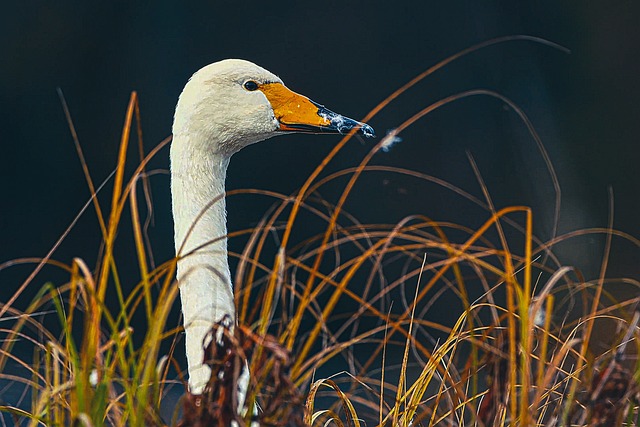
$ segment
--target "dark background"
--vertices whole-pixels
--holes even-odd
[[[500,36],[522,34],[541,37],[567,47],[571,54],[527,41],[510,41],[470,54],[432,75],[369,122],[381,136],[430,103],[454,93],[477,88],[494,89],[514,101],[531,119],[551,156],[563,191],[560,232],[607,225],[609,185],[614,189],[616,229],[640,236],[638,187],[640,100],[640,2],[533,2],[464,1],[453,2],[329,1],[315,2],[137,2],[37,2],[4,4],[0,19],[0,183],[0,262],[28,256],[43,257],[90,196],[55,88],[63,90],[93,177],[99,184],[113,169],[130,91],[138,90],[146,150],[169,135],[177,96],[192,72],[209,63],[229,57],[246,58],[278,74],[290,88],[352,118],[360,118],[398,87],[433,64],[469,46]],[[515,113],[491,97],[473,97],[448,105],[425,118],[401,136],[405,139],[386,154],[378,154],[372,163],[405,167],[442,178],[481,198],[482,193],[465,154],[473,154],[497,208],[519,203],[534,207],[535,233],[544,241],[550,237],[554,197],[552,183],[534,143]],[[391,175],[373,174],[363,179],[346,207],[363,222],[394,223],[415,212],[477,229],[489,214],[439,187]],[[296,190],[339,138],[335,136],[292,135],[253,146],[235,156],[229,169],[228,188],[260,188],[288,194]],[[173,254],[168,175],[157,175],[152,179],[155,226],[150,230],[156,261],[168,260]],[[67,264],[75,255],[94,265],[101,239],[94,212],[90,208],[53,256]],[[556,249],[563,263],[578,265],[590,279],[599,271],[604,239],[588,236]],[[272,200],[241,195],[228,201],[231,231],[255,224]],[[609,275],[637,277],[638,251],[628,243],[615,242]],[[34,266],[10,266],[0,270],[1,301],[7,301]],[[357,165],[373,144],[353,141],[331,165],[331,171]],[[135,254],[124,244],[122,271],[136,277]],[[33,282],[36,287],[49,280],[62,284],[67,276],[47,269]],[[152,166],[168,169],[168,149],[163,150]],[[336,200],[329,187],[323,196]],[[232,240],[231,249],[242,249]]]

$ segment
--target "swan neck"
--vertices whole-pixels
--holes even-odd
[[[235,307],[227,254],[227,237],[225,201],[224,197],[226,172],[229,162],[229,156],[206,151],[207,144],[177,135],[171,144],[171,184],[174,222],[175,248],[178,259],[177,272],[185,328],[190,390],[194,393],[200,393],[210,377],[210,370],[203,362],[203,348],[212,325],[227,315],[235,322]]]
[[[194,144],[186,149],[182,146],[187,144],[176,138],[172,144],[171,151],[171,179],[173,210],[175,226],[175,243],[176,255],[183,255],[204,244],[226,249],[226,206],[224,197],[226,174],[229,162],[229,156],[214,153],[210,153]]]

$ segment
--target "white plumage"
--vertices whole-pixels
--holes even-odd
[[[287,89],[279,78],[265,69],[247,61],[231,59],[211,64],[196,72],[185,86],[176,107],[171,148],[171,184],[175,233],[175,245],[178,262],[177,274],[184,318],[190,389],[194,394],[200,394],[210,377],[210,369],[203,365],[203,341],[214,322],[227,315],[235,319],[233,291],[227,256],[226,217],[224,194],[227,168],[232,155],[244,147],[284,132],[336,132],[345,133],[356,127],[367,136],[373,136],[373,131],[369,126],[336,114]]]

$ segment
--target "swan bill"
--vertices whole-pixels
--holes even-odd
[[[290,132],[323,133],[327,132],[334,133],[346,134],[355,129],[366,137],[375,137],[375,133],[372,127],[334,112],[300,94],[295,93],[280,83],[266,83],[258,86],[259,90],[266,96],[273,110],[281,131]]]

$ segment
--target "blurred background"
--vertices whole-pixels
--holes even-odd
[[[615,228],[639,237],[640,91],[640,2],[468,1],[451,2],[327,1],[317,2],[251,2],[247,1],[175,2],[16,2],[4,4],[0,16],[0,181],[4,190],[0,201],[0,263],[23,257],[44,257],[90,196],[56,89],[64,93],[94,181],[100,184],[114,168],[128,99],[133,89],[139,93],[145,147],[147,152],[170,134],[173,112],[179,93],[194,70],[223,58],[246,58],[279,75],[290,88],[349,117],[360,119],[395,89],[437,62],[465,48],[496,37],[522,34],[540,37],[566,47],[571,53],[527,41],[510,41],[479,50],[434,73],[369,121],[380,137],[423,108],[444,97],[470,89],[492,89],[510,99],[528,115],[548,151],[563,192],[558,233],[606,225],[609,212],[609,185],[613,190]],[[446,106],[427,116],[400,136],[404,139],[389,152],[377,154],[372,163],[403,167],[441,178],[482,199],[482,192],[465,153],[473,155],[497,208],[520,203],[534,208],[534,233],[543,241],[551,238],[555,197],[552,181],[533,139],[514,111],[493,97],[473,96]],[[489,218],[487,212],[442,188],[393,175],[371,174],[361,179],[346,208],[363,222],[396,223],[409,214],[419,214],[476,228]],[[252,146],[235,156],[230,166],[227,189],[256,188],[292,194],[340,138],[336,136],[290,135]],[[168,174],[152,177],[154,224],[150,231],[156,261],[163,262],[174,255]],[[77,255],[93,266],[99,251],[100,234],[93,208],[88,209],[52,257],[68,264]],[[563,264],[578,265],[589,279],[598,274],[605,240],[591,235],[556,248]],[[273,201],[264,197],[236,196],[228,201],[229,229],[236,230],[254,225]],[[608,275],[637,277],[638,251],[630,243],[615,240]],[[1,301],[6,301],[33,269],[33,265],[4,266],[0,271]],[[357,165],[374,142],[353,140],[329,167],[337,170]],[[123,276],[139,277],[128,236],[119,254],[132,262],[119,265]],[[67,275],[47,268],[34,280],[35,288],[48,281],[64,284]],[[165,147],[154,161],[151,169],[168,170],[168,151]],[[241,251],[242,242],[230,241],[231,250]],[[330,186],[322,196],[336,200]],[[27,292],[17,303],[25,305],[31,296]],[[101,198],[106,208],[110,186]]]

